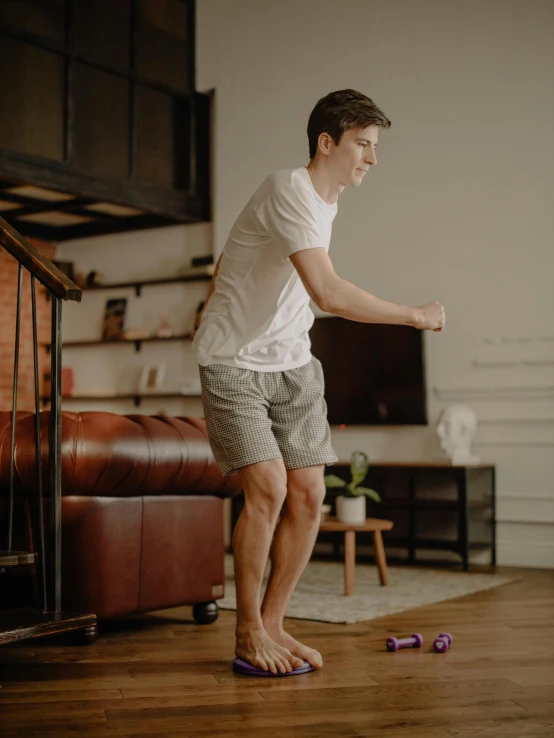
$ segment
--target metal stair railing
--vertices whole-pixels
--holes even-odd
[[[0,611],[0,644],[59,632],[84,629],[84,641],[92,641],[97,633],[96,615],[62,612],[61,585],[61,515],[62,493],[61,464],[61,350],[62,301],[80,302],[83,291],[0,216],[0,245],[12,255],[19,264],[16,315],[10,446],[10,460],[7,523],[7,550],[0,551],[0,573],[7,567],[34,564],[40,593],[41,607]],[[15,491],[15,462],[20,341],[21,335],[21,307],[24,269],[30,273],[31,283],[34,383],[34,420],[37,484],[35,506],[36,520],[33,531],[38,539],[38,551],[14,551],[12,547]],[[51,302],[51,403],[48,427],[49,469],[47,505],[48,541],[45,536],[44,521],[41,448],[36,279],[45,287]]]

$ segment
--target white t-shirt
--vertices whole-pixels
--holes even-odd
[[[252,197],[234,224],[224,248],[212,295],[203,314],[200,327],[193,342],[199,365],[221,364],[265,372],[289,370],[304,365],[311,360],[309,332],[315,318],[309,306],[309,295],[288,256],[301,250],[322,247],[328,251],[331,237],[332,223],[337,211],[337,203],[328,204],[316,193],[307,169],[301,168],[278,171],[267,178]]]

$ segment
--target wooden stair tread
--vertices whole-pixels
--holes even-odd
[[[21,551],[0,551],[0,567],[21,565],[28,564],[33,564],[36,562],[37,556],[35,552]]]
[[[0,644],[19,641],[24,639],[50,635],[56,633],[61,633],[96,625],[97,620],[95,614],[81,614],[62,612],[55,613],[36,609],[26,608],[16,610],[0,611]]]

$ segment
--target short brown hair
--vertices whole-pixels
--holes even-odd
[[[307,129],[310,160],[316,156],[319,136],[323,133],[329,134],[337,146],[343,134],[348,130],[356,128],[362,129],[374,124],[383,128],[390,128],[391,122],[372,100],[363,94],[351,89],[346,89],[330,93],[319,100],[310,114]]]

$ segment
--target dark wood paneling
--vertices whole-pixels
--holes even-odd
[[[64,57],[14,38],[0,35],[0,77],[2,81],[2,97],[4,102],[0,119],[0,147],[28,155],[35,155],[62,161],[64,156]]]

